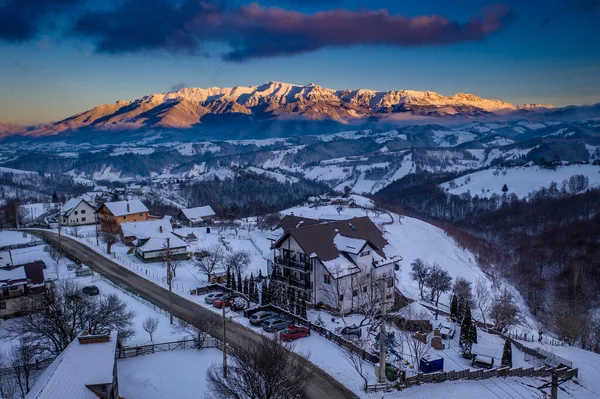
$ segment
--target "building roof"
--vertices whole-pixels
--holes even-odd
[[[113,372],[116,359],[115,353],[117,344],[117,331],[112,331],[108,342],[81,344],[77,338],[72,342],[66,348],[39,377],[30,392],[26,395],[26,399],[47,399],[64,398],[99,399],[87,386],[109,384],[113,383]]]
[[[301,227],[288,229],[272,246],[277,248],[289,235],[295,240],[305,253],[311,257],[317,257],[334,276],[338,278],[360,271],[359,267],[348,254],[356,254],[367,245],[374,251],[373,257],[377,262],[376,267],[395,260],[391,247],[379,229],[367,216],[339,221],[324,222],[312,219],[307,223],[297,224]]]
[[[44,284],[45,279],[44,276],[44,270],[46,266],[42,260],[29,263],[4,267],[0,268],[0,286],[4,285],[25,284],[30,284],[37,285]]]
[[[199,207],[191,208],[185,208],[180,210],[188,220],[193,221],[202,221],[202,219],[206,217],[215,216],[214,210],[208,205]]]
[[[147,221],[127,222],[121,223],[120,227],[124,237],[135,237],[139,239],[156,237],[154,238],[167,237],[173,230],[169,219],[156,219]]]
[[[86,203],[91,207],[95,209],[96,209],[95,206],[86,200],[82,198],[71,198],[63,205],[62,210],[64,216],[68,216],[82,201]]]
[[[129,200],[113,202],[108,202],[102,205],[102,207],[106,207],[114,216],[122,216],[131,214],[149,212],[148,208],[138,199],[132,199],[134,200]]]
[[[296,216],[292,215],[286,215],[279,223],[276,229],[282,228],[284,232],[288,230],[310,225],[319,224],[323,222],[320,220],[301,217]]]
[[[167,245],[167,238],[170,238],[170,241],[169,245],[171,249],[178,248],[187,247],[187,243],[182,240],[174,234],[170,232],[170,234],[164,237],[158,238],[150,238],[139,247],[139,249],[145,252],[157,251],[166,249]]]

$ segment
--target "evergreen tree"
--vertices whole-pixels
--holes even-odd
[[[242,292],[243,290],[243,281],[241,275],[241,273],[238,269],[237,278],[237,290],[238,292]]]
[[[266,305],[271,303],[271,290],[269,286],[267,285],[267,281],[263,281],[262,284],[262,300],[261,305]]]
[[[506,184],[504,184],[501,190],[502,190],[503,194],[504,193],[508,192],[508,188]]]
[[[511,341],[507,338],[505,341],[501,363],[502,368],[503,367],[508,367],[512,368],[512,346]]]
[[[292,289],[286,296],[287,298],[286,303],[287,301],[288,308],[290,312],[295,313],[295,297],[294,292]]]
[[[263,280],[262,269],[259,269],[259,276],[258,274],[259,281],[262,281]]]
[[[300,316],[304,319],[307,319],[307,309],[306,302],[307,301],[303,300],[301,302],[301,312]]]
[[[451,304],[450,308],[451,318],[452,321],[457,322],[458,318],[458,301],[457,296],[456,294],[452,296]]]
[[[226,273],[226,286],[227,288],[231,288],[232,287],[231,274],[230,268],[228,265]]]
[[[247,277],[245,277],[243,281],[243,293],[248,296],[249,296],[249,282]]]
[[[254,300],[255,294],[255,284],[253,274],[251,273],[249,282],[248,293],[249,296],[251,301],[256,302],[258,302]]]
[[[232,273],[231,276],[231,286],[230,288],[235,291],[237,290],[237,286],[235,276],[236,275]]]
[[[55,204],[59,202],[59,198],[55,190],[52,195],[52,203],[56,203]]]
[[[464,356],[470,354],[471,348],[473,341],[472,337],[473,335],[472,324],[472,320],[470,306],[467,302],[465,310],[465,316],[462,321],[459,342]]]
[[[302,302],[303,302],[301,298],[298,298],[298,299],[295,304],[295,311],[294,313],[299,316],[301,316],[301,314]]]
[[[473,343],[477,343],[477,328],[476,324],[472,322],[471,325],[471,329],[469,333],[469,338],[472,344]]]

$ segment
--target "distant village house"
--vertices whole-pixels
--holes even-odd
[[[207,206],[198,207],[194,208],[188,208],[182,209],[179,213],[177,217],[178,220],[192,227],[203,226],[203,225],[212,224],[214,221],[215,213],[211,207],[207,205]]]
[[[134,199],[136,200],[129,200],[113,202],[107,202],[100,207],[98,211],[102,231],[111,232],[119,232],[120,225],[125,222],[142,221],[148,220],[149,216],[149,210],[140,200]]]
[[[95,224],[96,220],[96,207],[90,202],[81,198],[71,198],[62,206],[62,217],[61,224],[68,226],[75,226]]]
[[[187,243],[183,241],[181,237],[173,233],[172,226],[168,217],[164,219],[135,222],[130,222],[122,223],[120,227],[120,232],[123,242],[134,247],[134,255],[144,262],[160,262],[165,261],[166,256],[170,255],[171,259],[175,260],[182,259],[187,259],[188,255]]]
[[[35,300],[38,295],[45,293],[46,289],[44,270],[47,267],[43,261],[36,261],[34,262],[17,265],[10,265],[0,268],[0,285],[1,289],[0,296],[0,317],[5,318],[17,316],[26,310],[24,306],[27,300],[31,300],[27,307],[35,307]]]

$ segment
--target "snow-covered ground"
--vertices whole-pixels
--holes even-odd
[[[206,372],[213,365],[219,367],[222,363],[222,352],[215,348],[208,348],[200,351],[192,349],[169,351],[119,360],[117,364],[120,394],[123,398],[132,399],[163,399],[167,398],[192,399],[210,395],[207,385]]]
[[[536,166],[507,168],[499,170],[493,169],[488,169],[472,173],[442,184],[442,188],[446,189],[449,193],[458,195],[469,191],[472,196],[489,197],[493,194],[502,195],[502,188],[505,183],[508,189],[508,194],[514,193],[520,198],[526,197],[528,194],[548,186],[553,182],[557,183],[559,191],[562,187],[562,182],[575,175],[583,175],[589,178],[589,187],[600,187],[600,167],[595,165],[571,165],[569,166],[558,166],[555,170]]]

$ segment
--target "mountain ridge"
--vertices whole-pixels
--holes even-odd
[[[378,91],[367,89],[355,89],[334,90],[311,83],[305,86],[274,81],[270,81],[258,86],[213,87],[207,88],[188,87],[163,93],[150,94],[133,100],[120,100],[111,104],[103,104],[53,123],[41,124],[32,128],[5,124],[0,131],[0,138],[13,135],[37,137],[51,136],[86,129],[105,131],[135,131],[145,129],[190,129],[202,126],[209,116],[218,116],[217,123],[226,124],[232,121],[250,123],[254,121],[278,120],[334,121],[343,124],[357,124],[380,120],[385,121],[397,119],[424,118],[447,119],[460,117],[475,119],[493,116],[501,117],[516,114],[520,116],[558,110],[554,110],[551,105],[533,104],[514,104],[497,99],[488,99],[467,93],[458,93],[448,97],[432,91],[400,90]]]

